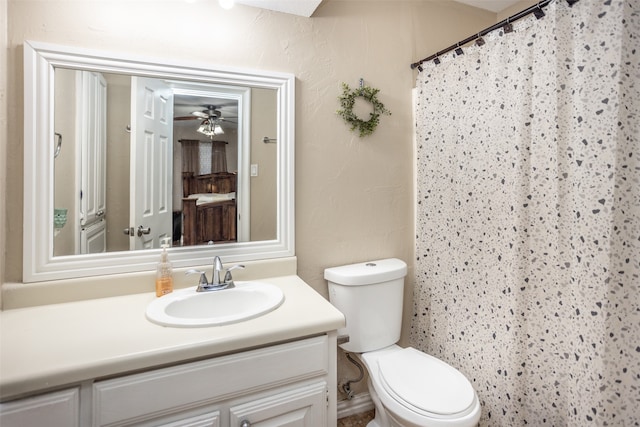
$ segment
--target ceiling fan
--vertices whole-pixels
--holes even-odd
[[[222,113],[219,109],[223,106],[206,105],[204,110],[198,111],[192,111],[191,115],[185,116],[174,117],[174,120],[178,121],[187,120],[198,120],[229,121],[235,123],[235,121],[222,117]]]
[[[178,121],[187,120],[203,120],[196,131],[212,138],[216,135],[224,134],[224,131],[221,125],[221,122],[226,122],[237,123],[222,116],[222,113],[219,109],[220,107],[213,105],[206,105],[204,110],[200,111],[194,111],[188,116],[174,117],[174,120]]]

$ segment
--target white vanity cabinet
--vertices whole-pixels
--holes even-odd
[[[44,394],[6,403],[0,404],[0,426],[5,427],[27,427],[36,426],[59,427],[79,427],[80,409],[79,388],[72,388],[72,389]]]
[[[335,423],[335,414],[331,414],[330,391],[335,383],[335,357],[331,349],[335,347],[335,340],[324,335],[301,340],[185,364],[93,383],[92,426],[198,426],[233,427],[304,426],[313,427],[329,425],[330,418]]]
[[[282,289],[286,299],[276,310],[257,318],[219,327],[187,328],[162,327],[149,322],[143,313],[150,302],[157,300],[154,293],[143,293],[0,311],[0,427],[28,426],[67,427],[81,426],[250,427],[286,426],[335,427],[337,407],[337,331],[344,326],[344,315],[298,277],[291,275],[269,276],[269,282]]]

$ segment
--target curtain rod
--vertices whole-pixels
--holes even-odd
[[[421,60],[415,63],[411,64],[411,69],[417,68],[422,71],[421,63],[436,59],[440,56],[455,49],[457,53],[462,54],[462,46],[477,39],[480,46],[485,42],[480,43],[480,39],[485,35],[499,28],[505,28],[505,32],[511,32],[510,24],[532,13],[534,13],[538,19],[544,16],[543,8],[554,0],[542,0],[536,4],[494,25],[447,48]],[[569,7],[580,0],[567,0]]]

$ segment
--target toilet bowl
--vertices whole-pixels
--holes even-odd
[[[371,422],[367,427],[468,427],[477,425],[481,412],[478,398],[470,383],[463,374],[441,360],[410,347],[406,348],[393,345],[381,350],[364,353],[360,355],[369,373],[369,390],[373,401],[378,400],[381,408],[375,407],[378,412],[384,410],[387,420]]]
[[[472,427],[478,424],[481,413],[479,401],[471,384],[463,374],[445,362],[411,347],[403,348],[396,344],[400,336],[404,279],[407,270],[404,262],[398,259],[387,259],[325,269],[325,278],[329,283],[329,299],[346,317],[346,326],[337,332],[341,335],[349,335],[349,342],[339,345],[346,351],[355,353],[365,365],[369,373],[369,392],[375,406],[375,418],[366,427]]]

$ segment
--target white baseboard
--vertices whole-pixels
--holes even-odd
[[[337,417],[338,419],[357,414],[362,413],[374,409],[374,405],[369,393],[363,393],[356,395],[350,400],[345,399],[337,402]]]

